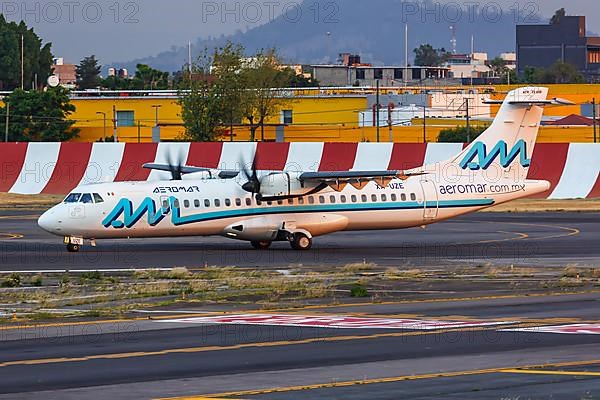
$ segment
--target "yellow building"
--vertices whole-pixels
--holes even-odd
[[[91,92],[77,94],[72,101],[77,111],[70,117],[76,121],[75,126],[80,129],[80,137],[74,140],[87,142],[102,140],[105,136],[111,138],[115,132],[119,141],[134,142],[148,142],[152,140],[152,129],[156,124],[157,115],[163,141],[185,139],[185,130],[182,124],[180,108],[176,92],[133,92],[127,93]],[[277,115],[267,121],[264,134],[265,140],[276,140],[275,126],[285,122],[284,133],[286,141],[321,141],[344,142],[377,141],[377,127],[360,127],[360,113],[370,110],[368,96],[375,94],[375,89],[354,88],[295,89]],[[591,101],[594,97],[600,102],[600,85],[550,85],[550,97],[560,97],[573,101],[577,105],[553,108],[546,113],[555,116],[566,116],[572,114],[581,114],[580,105]],[[488,93],[492,99],[503,99],[506,93],[515,86],[480,87],[418,88],[381,88],[381,94],[421,93],[435,91],[469,96],[473,92]],[[573,127],[543,126],[540,131],[539,142],[593,142],[593,127]],[[379,136],[381,141],[410,142],[423,142],[423,119],[414,119],[411,126],[395,126],[390,130],[386,127],[380,127]],[[426,135],[429,142],[436,141],[440,130],[465,123],[464,119],[443,119],[426,120]],[[249,127],[245,126],[234,126],[233,141],[247,141],[250,137]],[[497,111],[497,106],[491,106],[489,118],[493,117]],[[257,140],[261,137],[260,128],[257,132]],[[485,123],[474,120],[475,125]],[[228,136],[222,140],[232,139]]]

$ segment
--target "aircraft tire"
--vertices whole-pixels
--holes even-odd
[[[79,252],[80,248],[80,246],[76,244],[68,244],[67,247],[68,252],[72,253]]]
[[[251,243],[252,247],[258,250],[265,250],[269,248],[271,246],[272,242],[270,241],[251,241]]]
[[[298,232],[294,234],[292,239],[290,243],[292,248],[295,250],[309,250],[312,246],[312,239],[303,233],[299,232]]]

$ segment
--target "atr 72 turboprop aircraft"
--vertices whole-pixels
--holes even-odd
[[[544,106],[573,104],[561,99],[547,100],[548,88],[527,87],[509,92],[491,126],[471,144],[450,160],[405,171],[343,171],[339,172],[257,171],[254,163],[251,170],[219,170],[179,165],[145,164],[145,168],[171,172],[173,179],[167,181],[106,183],[81,186],[73,190],[64,201],[42,215],[38,222],[42,229],[63,238],[69,252],[77,252],[87,239],[95,247],[97,239],[197,236],[220,235],[229,238],[248,241],[257,249],[266,249],[275,241],[288,241],[293,249],[304,250],[311,248],[314,237],[340,231],[395,229],[423,226],[545,191],[551,186],[548,181],[526,179]]]

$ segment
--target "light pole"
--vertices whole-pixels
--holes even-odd
[[[9,129],[10,113],[10,103],[8,102],[6,102],[6,108],[5,106],[6,111],[6,115],[5,132],[5,142],[8,142]]]
[[[103,115],[103,141],[106,142],[106,136],[107,124],[107,120],[106,118],[107,116],[105,112],[96,112],[97,115]]]
[[[152,105],[152,109],[153,107],[155,110],[155,126],[158,126],[159,124],[159,110],[161,107],[161,105]]]

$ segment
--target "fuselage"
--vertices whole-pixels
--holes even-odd
[[[320,192],[299,197],[270,201],[261,201],[254,195],[243,190],[238,182],[232,180],[208,179],[173,181],[106,183],[82,186],[72,190],[75,195],[89,194],[94,202],[64,202],[52,208],[41,217],[39,223],[43,229],[60,236],[71,236],[93,239],[223,235],[236,238],[227,228],[243,221],[253,221],[254,225],[269,227],[286,226],[308,231],[313,236],[344,230],[398,229],[426,225],[546,190],[547,182],[527,181],[517,184],[511,181],[490,183],[477,183],[466,177],[450,182],[438,182],[417,178],[405,180],[395,179],[384,187],[372,182],[360,190],[349,185],[339,192],[328,187]]]

